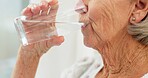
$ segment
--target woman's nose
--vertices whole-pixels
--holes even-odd
[[[79,13],[86,13],[87,12],[87,8],[82,0],[78,0],[80,1],[76,4],[75,11]]]

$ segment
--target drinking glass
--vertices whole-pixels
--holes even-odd
[[[63,35],[70,34],[72,32],[74,32],[81,29],[81,26],[85,25],[84,24],[83,22],[79,22],[79,14],[75,11],[79,11],[77,10],[83,7],[82,6],[75,8],[76,4],[75,3],[74,7],[68,8],[67,7],[65,8],[61,5],[64,5],[64,3],[60,3],[60,1],[58,5],[59,7],[56,12],[58,13],[49,14],[51,13],[49,12],[46,16],[42,16],[45,18],[39,19],[37,18],[40,18],[40,16],[38,17],[33,17],[36,18],[38,19],[33,19],[31,18],[29,19],[25,16],[20,16],[15,18],[14,21],[15,26],[19,37],[21,42],[24,46],[34,43],[50,39],[53,36],[65,36]]]

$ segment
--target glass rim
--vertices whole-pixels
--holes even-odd
[[[14,24],[18,35],[20,40],[23,45],[28,45],[27,37],[26,37],[24,28],[22,26],[22,20],[21,22],[20,17],[16,17],[14,20]]]

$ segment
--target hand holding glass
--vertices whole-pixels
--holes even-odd
[[[60,5],[56,5],[59,6],[59,9],[52,9],[52,7],[50,7],[49,6],[48,11],[44,12],[45,11],[41,10],[40,13],[30,18],[29,16],[29,18],[25,16],[21,16],[16,18],[14,24],[15,22],[15,26],[21,41],[24,46],[27,45],[38,42],[45,40],[47,40],[51,38],[51,36],[56,36],[54,35],[62,36],[71,32],[75,31],[80,30],[82,25],[84,24],[82,23],[80,23],[78,18],[79,18],[78,12],[77,14],[75,10],[76,9],[72,9],[67,11],[62,12],[58,10],[60,10]]]

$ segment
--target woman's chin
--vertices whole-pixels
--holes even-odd
[[[84,43],[84,45],[88,47],[93,48],[93,44],[91,40],[88,39],[90,38],[84,37],[84,41],[83,39]]]
[[[105,44],[104,42],[99,40],[95,40],[94,38],[85,36],[84,37],[83,41],[85,46],[91,48],[95,49],[96,50],[101,50]]]

